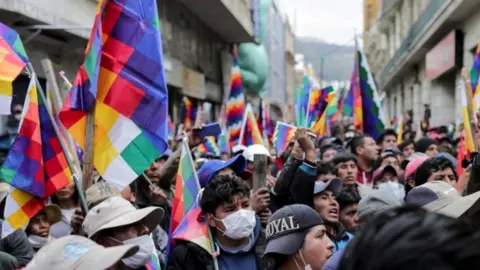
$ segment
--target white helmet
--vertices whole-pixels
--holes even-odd
[[[271,157],[270,153],[266,147],[260,144],[254,144],[256,145],[251,145],[247,147],[243,153],[244,156],[247,161],[253,162],[254,160],[254,155],[256,154],[260,154],[268,156],[266,157]]]

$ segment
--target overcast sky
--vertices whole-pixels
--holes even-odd
[[[357,28],[357,34],[361,34],[363,27],[363,0],[274,0],[282,12],[287,14],[292,24],[296,9],[296,32],[297,36],[302,36],[315,37],[329,42],[343,45],[347,43],[353,44],[354,29]]]

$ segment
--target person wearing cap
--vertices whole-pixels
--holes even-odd
[[[363,184],[371,184],[372,180],[373,171],[375,162],[379,155],[379,148],[374,139],[367,135],[358,135],[352,139],[350,143],[351,149],[352,154],[356,155],[358,162],[358,172],[356,182]]]
[[[150,233],[159,225],[164,214],[163,209],[158,207],[148,207],[141,209],[137,209],[128,201],[118,196],[114,196],[104,200],[88,211],[82,226],[83,230],[90,239],[105,247],[110,247],[133,244],[139,246],[139,251],[130,257],[122,260],[122,264],[129,269],[144,269],[147,262],[151,259],[152,255],[156,252],[154,242]]]
[[[378,137],[376,141],[382,152],[383,152],[388,148],[396,147],[397,145],[397,133],[392,129],[385,129]]]
[[[398,149],[387,149],[387,150],[383,152],[380,154],[380,158],[379,160],[380,166],[384,166],[389,165],[393,167],[397,170],[397,174],[399,175],[403,173],[403,171],[400,167],[400,162],[398,158],[398,154],[400,153]]]
[[[336,178],[324,183],[316,183],[313,192],[313,208],[321,217],[325,224],[327,230],[327,234],[335,245],[333,251],[335,252],[344,248],[348,242],[353,236],[352,234],[348,233],[339,221],[339,211],[340,211],[338,202],[336,198],[339,196],[342,189],[342,183],[340,179]]]
[[[198,171],[197,173],[200,185],[203,188],[208,185],[208,184],[214,176],[219,175],[235,175],[240,176],[246,167],[246,161],[243,155],[237,155],[226,161],[215,159],[211,160],[207,160],[203,165]]]
[[[232,270],[255,269],[264,270],[266,265],[262,258],[264,241],[264,236],[259,219],[250,206],[250,189],[245,181],[234,175],[216,175],[208,184],[203,191],[200,201],[200,205],[205,221],[212,233],[219,269],[228,269]],[[213,259],[211,255],[194,243],[185,241],[176,241],[175,246],[168,261],[170,270],[200,270],[213,269]]]
[[[275,212],[270,219],[266,229],[267,244],[265,250],[264,256],[273,262],[269,269],[294,270],[300,270],[305,269],[320,270],[328,259],[332,256],[333,243],[329,238],[321,216],[311,208],[307,206],[299,204],[293,204],[282,208]]]
[[[36,255],[30,263],[26,266],[25,270],[43,270],[58,269],[93,270],[116,269],[122,269],[122,260],[125,260],[139,252],[139,246],[129,244],[111,247],[106,248],[85,237],[77,236],[67,236],[55,240],[42,248]]]
[[[415,151],[414,146],[415,146],[414,142],[409,140],[405,140],[401,144],[400,143],[398,147],[401,152],[403,157],[400,161],[401,162],[411,156]]]
[[[415,154],[411,155],[408,159],[404,160],[404,162],[401,166],[405,165],[405,171],[404,175],[405,185],[405,190],[407,194],[414,186],[415,188],[415,182],[413,178],[415,174],[416,171],[421,164],[429,158],[428,156],[422,153],[417,154],[416,152]]]
[[[471,216],[477,213],[480,199],[480,191],[463,197],[458,192],[452,185],[444,181],[431,181],[416,187],[411,190],[405,200],[406,204],[415,205],[423,208],[428,211],[441,214],[455,218],[459,218],[465,214]],[[473,212],[468,210],[474,210]]]
[[[424,137],[420,139],[415,143],[415,152],[425,153],[427,155],[431,157],[438,153],[438,144],[436,140],[426,137]]]
[[[251,172],[253,172],[254,168],[254,163],[253,165],[255,155],[266,155],[267,157],[268,165],[267,170],[267,174],[271,174],[270,165],[271,167],[271,157],[270,153],[266,147],[262,145],[258,144],[254,144],[247,147],[243,153],[244,158],[247,162],[247,167],[246,169]]]
[[[62,219],[62,215],[59,206],[53,205],[47,205],[38,213],[33,217],[30,220],[25,231],[32,246],[35,252],[50,242],[55,239],[50,235],[50,226],[58,222]]]
[[[374,178],[373,187],[375,189],[391,189],[399,200],[403,200],[405,196],[405,187],[403,184],[399,183],[397,170],[393,166],[389,165],[384,165],[375,170],[373,178]]]

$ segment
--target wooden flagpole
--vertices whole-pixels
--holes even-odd
[[[47,59],[40,60],[44,71],[47,78],[47,82],[49,86],[47,90],[51,93],[52,97],[52,107],[54,110],[54,112],[60,112],[63,104],[63,98],[60,91],[56,78],[52,64],[51,59],[45,58]],[[73,160],[75,166],[78,172],[81,172],[80,161],[76,151],[75,145],[73,140],[70,134],[68,133],[63,125],[59,125],[59,129],[66,141],[69,152]]]
[[[72,173],[72,177],[75,185],[78,192],[82,210],[85,214],[88,212],[88,208],[84,194],[81,189],[80,182],[77,176],[77,170],[73,164],[71,158],[68,154],[66,145],[62,138],[58,127],[54,117],[48,106],[46,106],[50,121],[51,121],[55,133],[59,140],[60,145],[65,155],[67,163]],[[44,103],[47,104],[47,100],[42,87],[35,73],[31,61],[27,65],[27,69],[31,76],[35,76],[36,84],[38,88],[38,92]]]

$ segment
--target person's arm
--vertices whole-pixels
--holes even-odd
[[[313,194],[314,190],[315,182],[317,178],[316,173],[316,165],[305,160],[299,167],[294,176],[290,191],[292,196],[293,202],[296,203],[303,204],[307,205],[311,207],[313,206]]]
[[[176,149],[172,154],[166,161],[160,169],[159,173],[160,183],[160,187],[168,191],[177,173],[181,154],[181,148]]]
[[[28,240],[27,236],[23,230],[19,229],[10,234],[4,238],[0,240],[2,243],[2,247],[3,251],[15,257],[21,267],[27,265],[33,257],[34,255],[33,247]]]
[[[477,154],[479,153],[475,153],[473,159],[472,158],[471,170],[467,185],[463,193],[464,196],[466,196],[474,193],[478,191],[480,191],[480,155]]]

